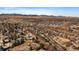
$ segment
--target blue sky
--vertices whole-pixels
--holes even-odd
[[[9,13],[10,14],[14,13],[19,14],[31,14],[44,15],[50,15],[63,16],[79,16],[79,7],[0,7],[0,14],[4,13],[5,14]]]

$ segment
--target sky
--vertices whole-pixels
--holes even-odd
[[[29,14],[34,15],[49,15],[62,16],[79,16],[79,7],[0,7],[0,14],[24,14],[29,15],[27,14],[31,15]]]

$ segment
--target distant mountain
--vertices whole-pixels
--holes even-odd
[[[13,16],[54,16],[52,15],[39,15],[31,14],[33,15],[29,14],[0,14],[0,15],[4,15]]]
[[[32,14],[34,15],[28,14],[0,14],[0,16],[40,16],[44,17],[42,16],[46,17],[50,17],[61,18],[79,18],[79,17],[74,17],[76,16],[72,17],[74,16],[61,16],[49,15],[38,15]]]

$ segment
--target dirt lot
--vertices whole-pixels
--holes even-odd
[[[79,18],[77,17],[68,17],[52,16],[45,16],[45,15],[40,16],[36,15],[38,16],[28,15],[0,15],[0,50],[3,51],[75,51],[79,50]]]

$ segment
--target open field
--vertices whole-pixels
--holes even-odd
[[[0,15],[0,50],[3,51],[75,51],[79,50],[79,18],[77,17],[66,17],[58,16],[54,16],[38,15],[40,16],[36,15],[11,15],[5,14],[7,15]]]

